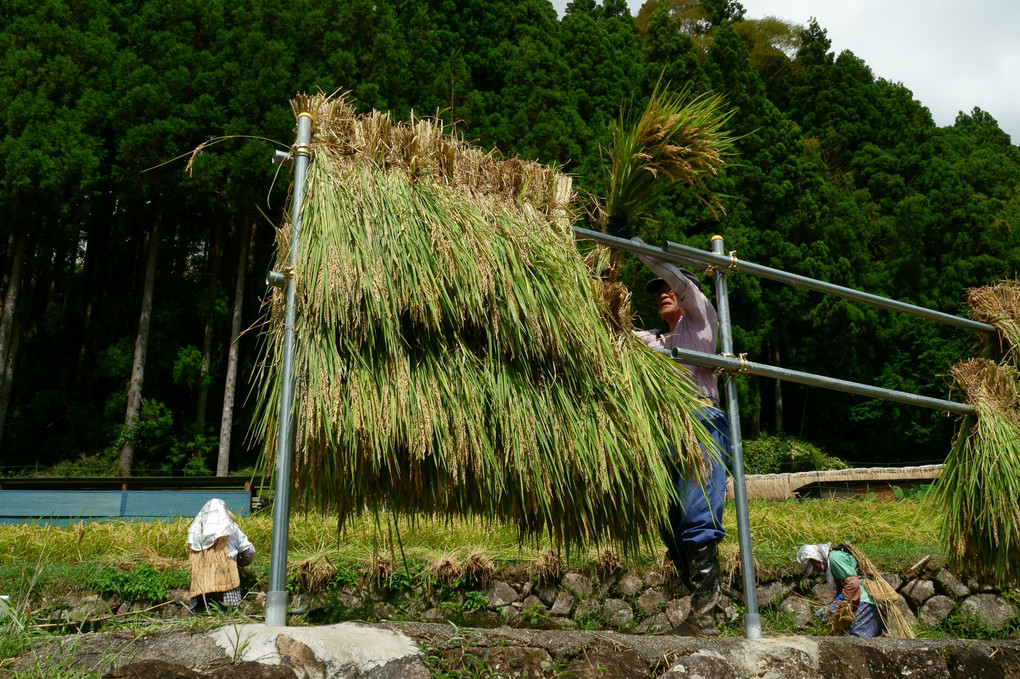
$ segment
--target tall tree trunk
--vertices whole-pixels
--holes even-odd
[[[782,381],[777,379],[774,383],[775,429],[775,434],[783,433],[783,410]],[[780,367],[780,358],[778,342],[771,343],[772,353],[771,362],[773,366]]]
[[[13,333],[7,358],[5,365],[0,366],[0,405],[0,440],[0,451],[3,450],[2,443],[12,385],[15,362],[21,338],[23,334],[23,320],[19,319],[15,325],[16,329]],[[4,462],[0,457],[0,465]]]
[[[132,431],[136,425],[141,405],[148,338],[150,329],[156,267],[160,233],[160,216],[157,214],[150,232],[141,310],[135,348],[132,374],[128,394],[128,400],[125,419],[125,439],[120,454],[120,466],[122,475],[130,476],[134,454],[133,443],[131,439]]]
[[[206,378],[209,372],[212,352],[213,326],[215,317],[213,299],[217,289],[221,257],[220,253],[223,227],[222,220],[217,219],[211,246],[208,254],[209,260],[209,285],[210,303],[205,320],[200,377],[201,383],[198,396],[196,410],[196,422],[200,430],[204,429],[207,413],[208,387]]]
[[[750,424],[750,430],[747,435],[748,438],[755,438],[760,435],[761,429],[761,408],[760,405],[755,410],[751,417]],[[761,404],[760,387],[760,381],[755,379],[750,382],[753,386],[753,388],[758,399],[758,403]]]
[[[250,229],[245,222],[242,227],[232,320],[226,375],[220,432],[218,457],[216,476],[227,476],[229,469],[229,464],[234,403],[235,399],[239,338],[241,330],[241,320],[250,235]]]
[[[0,443],[2,443],[3,433],[6,423],[6,417],[10,409],[13,380],[20,345],[24,337],[34,334],[39,315],[32,313],[39,277],[29,274],[26,278],[25,271],[34,272],[39,270],[38,253],[33,251],[33,247],[30,242],[27,247],[20,273],[20,291],[18,295],[17,306],[13,314],[13,324],[5,363],[0,365]],[[23,311],[18,314],[18,308]]]
[[[3,253],[5,257],[12,256],[15,244],[15,240],[17,235],[17,230],[12,230],[7,239],[8,241],[4,250]],[[0,288],[7,289],[5,288],[8,278],[8,273],[5,266],[5,268],[0,275]]]
[[[6,378],[8,367],[13,365],[12,329],[28,246],[28,235],[26,230],[22,227],[18,229],[18,234],[13,256],[11,271],[3,305],[2,317],[0,315],[0,386]],[[6,396],[0,399],[0,411],[5,415],[9,404]]]

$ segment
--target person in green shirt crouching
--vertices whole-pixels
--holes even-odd
[[[861,578],[857,560],[846,545],[840,545],[834,548],[829,543],[802,545],[797,552],[797,560],[804,568],[807,575],[824,572],[828,583],[836,588],[837,596],[835,602],[819,610],[827,617],[838,616],[848,609],[853,618],[845,634],[858,637],[878,637],[883,631],[883,621],[875,601],[868,589],[868,582]]]

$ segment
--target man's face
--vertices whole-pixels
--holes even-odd
[[[658,313],[663,320],[672,325],[676,322],[683,313],[683,309],[679,304],[676,296],[673,290],[666,285],[661,285],[658,291],[657,300]]]

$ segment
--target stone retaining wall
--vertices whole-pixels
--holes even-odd
[[[457,587],[432,585],[399,587],[388,581],[340,586],[326,584],[322,593],[293,596],[290,607],[318,625],[346,620],[447,622],[474,627],[511,627],[541,629],[602,629],[638,634],[663,634],[682,621],[690,609],[690,596],[679,581],[652,568],[640,572],[628,571],[607,577],[581,572],[564,572],[560,578],[544,580],[534,575],[498,573],[482,585]],[[906,618],[920,628],[936,628],[955,613],[960,618],[975,621],[989,636],[1008,635],[1017,624],[1016,592],[1005,596],[990,585],[970,579],[961,580],[944,568],[904,577],[895,573],[885,579],[904,596],[899,605]],[[756,589],[759,608],[765,618],[784,619],[781,628],[801,630],[818,629],[814,609],[833,600],[836,592],[822,580],[801,577],[763,583]],[[35,619],[51,623],[96,621],[143,612],[148,616],[179,617],[186,615],[187,592],[177,590],[170,601],[155,606],[145,603],[129,604],[94,596],[62,598],[34,603]],[[741,627],[742,593],[724,584],[724,608],[727,621]],[[242,608],[254,617],[261,616],[265,593],[253,592],[246,596]]]

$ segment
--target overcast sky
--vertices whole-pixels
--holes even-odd
[[[972,0],[968,2],[940,0],[740,0],[749,19],[773,16],[804,25],[813,16],[827,32],[835,54],[848,49],[865,61],[877,77],[902,84],[912,91],[914,97],[930,110],[936,123],[941,126],[952,125],[959,111],[970,112],[976,106],[990,113],[1015,144],[1020,144],[1020,0]],[[632,14],[636,14],[644,0],[628,0]],[[553,4],[562,15],[568,0],[553,0]]]

